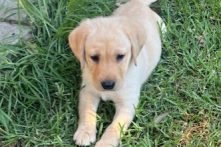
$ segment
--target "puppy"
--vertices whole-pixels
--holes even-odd
[[[99,17],[82,21],[79,26],[72,31],[69,36],[69,44],[74,54],[80,62],[82,71],[82,88],[80,92],[79,111],[79,122],[78,127],[74,135],[74,139],[77,145],[86,146],[96,141],[96,112],[100,100],[110,100],[114,102],[116,109],[116,113],[112,122],[105,131],[100,140],[96,143],[95,147],[107,147],[118,146],[120,139],[120,134],[122,130],[126,130],[132,121],[133,120],[140,95],[140,90],[142,85],[156,66],[161,56],[161,40],[159,28],[159,24],[163,24],[161,18],[153,11],[148,6],[156,0],[132,0],[120,6],[111,16],[105,17]]]

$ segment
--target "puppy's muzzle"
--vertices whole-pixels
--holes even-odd
[[[115,81],[110,80],[106,80],[101,82],[101,86],[102,86],[104,90],[113,90],[115,86]]]

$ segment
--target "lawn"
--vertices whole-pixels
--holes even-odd
[[[152,5],[152,8],[160,14],[166,23],[168,31],[163,39],[163,52],[161,60],[158,66],[142,89],[139,107],[137,108],[136,117],[129,129],[122,137],[122,146],[127,147],[175,146],[202,147],[206,146],[215,147],[221,146],[221,12],[221,1],[213,0],[162,0]],[[33,27],[33,39],[28,42],[21,42],[17,46],[0,45],[0,146],[75,146],[72,137],[77,125],[78,116],[77,112],[78,96],[81,78],[79,63],[73,55],[70,50],[67,43],[67,38],[68,32],[74,28],[83,18],[94,17],[100,15],[108,15],[116,8],[114,0],[40,0],[30,3],[26,0],[20,0],[21,6],[26,10],[30,17],[30,23]],[[114,114],[114,108],[112,102],[102,102],[98,111],[98,123],[97,127],[98,131],[97,138],[100,137],[104,129],[111,121]]]

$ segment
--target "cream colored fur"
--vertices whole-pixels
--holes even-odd
[[[80,25],[71,32],[69,36],[69,43],[72,50],[81,63],[82,71],[82,85],[83,87],[80,93],[79,112],[79,122],[78,127],[74,135],[75,144],[86,146],[96,141],[96,112],[100,99],[105,100],[110,100],[114,102],[116,109],[116,113],[112,122],[105,131],[100,140],[96,143],[95,147],[107,147],[118,146],[120,139],[120,133],[122,129],[126,130],[134,118],[135,112],[135,108],[137,107],[140,95],[140,90],[142,85],[147,79],[156,66],[161,56],[161,41],[159,28],[159,24],[162,24],[163,30],[165,33],[165,27],[160,17],[153,11],[149,8],[149,4],[155,0],[130,0],[130,1],[122,5],[109,17],[99,17],[83,21]],[[103,90],[100,81],[110,79],[115,81],[117,86],[112,90]],[[99,62],[96,63],[90,59],[94,55],[99,55]],[[120,61],[115,60],[117,54],[124,54],[124,58]]]

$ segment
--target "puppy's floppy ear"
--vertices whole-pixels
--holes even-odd
[[[83,68],[85,63],[85,44],[87,37],[91,30],[90,24],[89,20],[86,20],[84,21],[76,28],[70,33],[68,38],[69,42],[69,45],[72,51],[77,58],[80,62],[81,64],[81,68]]]
[[[135,22],[129,22],[126,24],[124,24],[123,28],[131,43],[131,58],[135,65],[136,65],[136,59],[145,43],[146,39],[146,33],[144,28]]]

